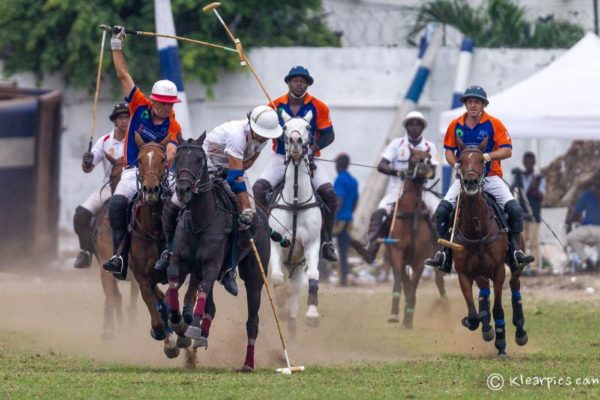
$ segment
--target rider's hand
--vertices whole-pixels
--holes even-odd
[[[405,171],[403,170],[392,170],[392,175],[393,175],[399,178],[404,178],[405,176]]]
[[[113,33],[111,39],[111,49],[114,50],[122,50],[123,45],[123,41],[124,41],[126,36],[125,29],[123,26],[116,26],[114,27],[113,28]]]
[[[240,214],[238,218],[238,223],[240,231],[241,230],[246,230],[251,227],[253,220],[254,216],[254,212],[252,209],[248,208],[243,210]]]
[[[94,155],[90,152],[84,152],[82,156],[82,165],[84,169],[88,170],[92,168],[93,167],[93,163]]]
[[[485,153],[484,152],[483,157],[484,162],[489,162],[491,161],[491,157],[489,153]]]

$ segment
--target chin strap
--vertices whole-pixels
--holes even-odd
[[[289,95],[295,99],[301,99],[306,95],[307,91],[306,89],[302,94],[303,95],[297,96],[295,96],[290,90]]]

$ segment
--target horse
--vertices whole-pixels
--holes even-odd
[[[307,113],[304,117],[291,117],[284,111],[282,115],[284,122],[283,128],[286,152],[286,163],[285,178],[281,189],[271,202],[269,226],[283,226],[291,236],[291,245],[284,249],[279,243],[271,242],[271,280],[276,288],[284,283],[282,264],[286,267],[293,290],[288,294],[287,303],[289,310],[288,328],[291,334],[295,335],[299,294],[307,275],[309,285],[307,302],[308,306],[304,322],[311,328],[319,325],[318,298],[318,288],[319,274],[318,267],[320,248],[320,234],[322,219],[319,200],[315,196],[311,181],[311,168],[307,152],[309,141],[310,122],[312,118],[312,112]]]
[[[502,305],[502,289],[505,279],[505,262],[507,262],[507,249],[509,242],[506,230],[501,227],[500,221],[487,199],[488,195],[483,192],[484,174],[484,165],[483,152],[487,144],[487,138],[478,146],[467,146],[457,137],[457,143],[461,153],[459,158],[460,204],[455,212],[458,213],[455,234],[456,242],[464,246],[463,251],[453,251],[453,259],[461,290],[467,304],[468,314],[462,321],[463,325],[471,331],[477,330],[481,321],[483,340],[488,341],[494,340],[498,359],[507,358],[506,348],[504,312]],[[520,286],[521,271],[515,270],[511,275],[509,283],[512,293],[513,323],[516,327],[515,341],[520,347],[528,343],[528,336],[524,326],[525,320],[521,301]],[[490,280],[493,281],[494,296],[493,315],[496,330],[491,327],[490,304]],[[474,303],[472,288],[474,280],[479,288],[479,313]]]
[[[416,291],[424,269],[424,261],[433,250],[431,225],[429,221],[429,213],[422,199],[424,187],[428,177],[433,173],[433,167],[430,162],[431,156],[428,149],[423,151],[410,146],[409,166],[404,179],[402,193],[395,208],[395,214],[391,217],[397,219],[391,231],[391,238],[402,238],[393,242],[387,248],[392,267],[394,280],[391,313],[388,323],[399,323],[399,309],[401,290],[403,286],[406,303],[403,321],[403,326],[408,329],[412,329],[416,303]],[[441,295],[440,285],[436,276],[436,282]],[[409,265],[411,266],[412,274],[407,270]]]
[[[239,274],[245,284],[248,315],[246,324],[247,342],[245,361],[240,371],[249,372],[254,370],[254,354],[255,344],[258,334],[260,305],[263,282],[257,262],[248,246],[247,233],[254,238],[262,264],[268,265],[270,251],[267,221],[264,213],[258,209],[251,227],[248,231],[238,231],[236,221],[238,216],[233,203],[235,195],[228,193],[224,182],[218,178],[210,175],[207,165],[207,158],[202,146],[206,136],[202,134],[197,140],[190,139],[179,146],[175,157],[176,173],[176,194],[185,207],[179,217],[173,241],[173,251],[167,273],[169,284],[167,292],[170,322],[175,322],[180,319],[177,287],[187,273],[195,283],[190,283],[190,287],[197,290],[196,302],[191,323],[185,332],[186,336],[194,340],[193,348],[207,347],[210,328],[216,313],[216,307],[213,297],[213,286],[223,268],[239,266]],[[184,309],[190,303],[186,299]]]
[[[166,146],[171,138],[166,138],[160,143],[151,142],[145,143],[141,138],[136,132],[135,140],[139,150],[138,190],[137,197],[132,206],[131,219],[128,229],[131,236],[130,241],[129,265],[140,288],[141,294],[150,314],[151,322],[151,336],[158,341],[164,341],[164,353],[170,359],[178,356],[181,348],[190,347],[191,341],[184,336],[186,326],[183,322],[171,327],[168,322],[168,311],[164,293],[158,288],[157,284],[164,281],[164,274],[154,268],[155,263],[161,253],[160,244],[163,240],[161,221],[162,206],[161,195],[166,186],[167,168]],[[174,331],[178,335],[175,341]]]
[[[123,320],[122,311],[122,297],[117,285],[117,281],[110,272],[100,268],[100,277],[105,298],[103,320],[103,330],[100,336],[107,341],[114,337],[114,323],[115,317],[120,324]],[[95,249],[94,254],[99,264],[112,256],[113,248],[111,230],[106,207],[103,207],[96,217],[93,228]],[[109,177],[109,182],[111,193],[113,193],[120,179],[121,173],[123,169],[123,158],[116,159],[107,153],[105,153],[105,158],[110,162],[112,166]],[[130,290],[130,302],[127,310],[130,322],[136,320],[136,306],[140,291],[136,281],[132,278]]]

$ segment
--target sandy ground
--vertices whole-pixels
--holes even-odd
[[[494,357],[493,344],[482,342],[479,332],[472,333],[460,326],[459,321],[467,313],[455,275],[446,279],[448,301],[440,301],[433,280],[422,280],[418,295],[415,329],[407,331],[398,324],[387,324],[391,299],[391,283],[362,287],[343,288],[326,284],[321,285],[320,300],[321,325],[317,328],[304,327],[305,294],[301,300],[297,338],[289,343],[289,352],[293,362],[308,365],[346,365],[355,362],[424,358],[450,353]],[[49,262],[31,263],[0,272],[0,292],[3,300],[0,309],[0,330],[14,336],[18,343],[35,351],[56,353],[138,365],[184,367],[185,356],[170,361],[163,355],[162,342],[156,342],[149,335],[149,316],[141,298],[137,301],[137,319],[131,320],[124,309],[125,320],[118,328],[116,337],[109,342],[100,338],[104,300],[100,282],[98,264],[87,270],[76,270],[71,267],[71,258]],[[198,367],[216,367],[235,368],[241,366],[245,355],[246,336],[245,332],[246,308],[243,288],[238,299],[228,295],[220,285],[216,290],[217,315],[212,327],[208,350],[199,350],[196,357]],[[525,301],[551,299],[570,300],[599,298],[600,279],[594,276],[524,278],[522,290]],[[256,354],[256,367],[281,366],[281,349],[275,322],[264,290]],[[535,337],[527,347],[518,349],[512,342],[508,350],[517,355],[535,351]],[[125,306],[129,301],[129,283],[119,283]],[[505,311],[510,315],[509,291],[504,291],[507,298]]]

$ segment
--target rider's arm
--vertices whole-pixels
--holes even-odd
[[[456,155],[454,150],[446,149],[445,150],[445,156],[446,160],[450,166],[454,167],[454,166],[457,162],[457,160]]]
[[[396,170],[391,167],[391,162],[385,158],[382,158],[377,167],[378,172],[382,173],[382,174],[394,176],[399,176],[401,173],[401,171]]]
[[[507,147],[501,147],[489,153],[491,160],[503,160],[511,157],[512,155],[512,149]]]
[[[325,148],[333,142],[335,138],[335,134],[332,126],[324,130],[318,130],[318,138],[311,146],[313,152],[315,152]]]
[[[252,167],[257,158],[259,157],[260,153],[261,152],[258,152],[255,154],[249,159],[243,162],[243,170],[247,170]]]
[[[166,147],[166,151],[167,161],[170,166],[175,156],[175,154],[177,150],[177,146],[173,143],[168,143]]]
[[[131,76],[128,71],[127,63],[126,63],[122,49],[116,49],[113,46],[112,54],[115,70],[125,96],[129,96],[132,90],[136,86]],[[121,42],[125,41],[124,40],[124,32],[122,35]],[[110,40],[118,40],[117,36]],[[116,35],[118,36],[122,34]]]
[[[228,166],[229,170],[236,170],[243,171],[243,161],[240,159],[229,155],[227,156],[228,162]],[[246,209],[251,208],[250,200],[247,191],[241,191],[236,194],[241,204],[242,209]],[[244,182],[244,176],[239,176],[241,177],[236,178],[235,182],[240,183]]]

